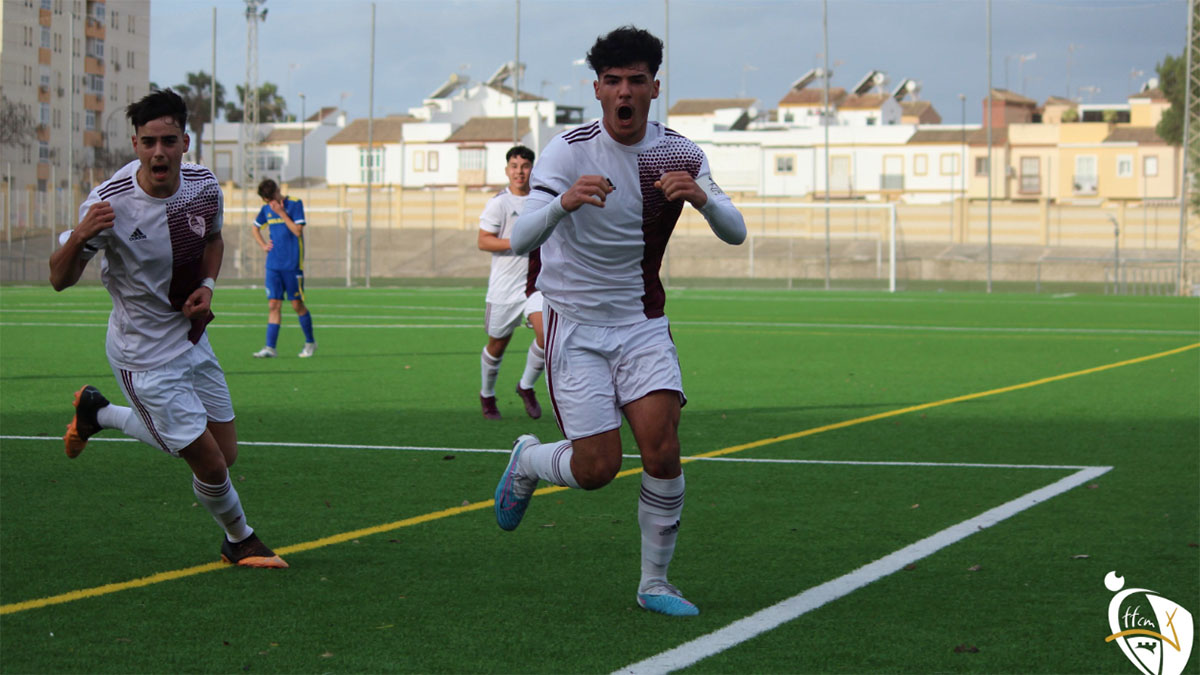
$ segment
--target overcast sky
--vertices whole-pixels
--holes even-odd
[[[762,108],[774,108],[794,80],[819,63],[822,50],[822,2],[814,0],[520,0],[520,59],[527,67],[521,88],[568,105],[585,105],[587,117],[600,113],[591,92],[592,73],[572,62],[583,57],[598,34],[632,22],[668,40],[670,73],[659,70],[669,99],[747,97],[758,99]],[[1073,95],[1085,102],[1121,102],[1150,76],[1165,55],[1184,53],[1187,0],[993,0],[992,5],[993,85],[1027,95],[1041,103],[1050,95]],[[833,85],[851,88],[871,69],[886,71],[893,87],[906,77],[921,82],[920,98],[932,101],[946,123],[958,123],[962,116],[958,93],[967,95],[966,122],[979,123],[987,84],[986,0],[828,0],[828,26]],[[375,114],[406,113],[456,71],[485,80],[504,62],[514,59],[518,8],[516,0],[380,0],[375,3]],[[266,0],[267,19],[259,25],[259,81],[277,83],[292,112],[300,113],[299,93],[306,94],[308,114],[323,105],[342,105],[354,119],[368,114],[371,3],[357,0]],[[150,80],[164,87],[184,81],[187,71],[211,71],[212,7],[217,7],[217,78],[231,94],[245,79],[247,25],[244,0],[152,0]]]

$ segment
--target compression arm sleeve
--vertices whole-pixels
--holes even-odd
[[[708,194],[708,201],[699,210],[709,224],[711,229],[721,240],[734,245],[739,245],[745,240],[747,232],[743,217],[739,210],[735,207],[730,199],[712,182],[710,176],[702,175],[697,180],[697,184]]]
[[[515,254],[523,255],[542,245],[551,235],[555,227],[568,213],[562,205],[560,196],[553,196],[541,190],[533,190],[526,199],[524,211],[514,224],[510,240],[511,248]]]

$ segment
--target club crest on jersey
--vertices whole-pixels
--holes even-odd
[[[188,214],[187,217],[189,228],[193,233],[200,237],[205,236],[206,226],[204,216],[193,214]]]
[[[1188,662],[1193,644],[1194,632],[1193,617],[1188,610],[1148,589],[1134,588],[1122,590],[1125,578],[1116,576],[1115,570],[1105,576],[1105,586],[1115,594],[1109,605],[1108,616],[1111,634],[1105,638],[1106,643],[1116,641],[1121,650],[1143,675],[1180,675]]]

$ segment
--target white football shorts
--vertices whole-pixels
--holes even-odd
[[[536,291],[527,297],[525,301],[523,312],[526,318],[527,325],[529,325],[529,317],[533,314],[538,313],[543,311],[543,296],[541,291]]]
[[[521,321],[525,300],[512,303],[487,303],[485,314],[485,328],[489,337],[498,339],[510,336]]]
[[[547,384],[558,424],[566,439],[575,440],[619,428],[622,420],[622,407],[655,391],[666,390],[678,392],[682,404],[686,404],[677,352],[670,334],[669,322],[666,316],[622,326],[594,326],[576,323],[556,312],[547,304],[545,338]]]
[[[230,422],[235,417],[230,395],[223,372],[205,333],[197,344],[184,353],[160,367],[144,371],[129,371],[113,366],[113,371],[133,411],[157,446],[174,457],[203,434],[209,422]]]

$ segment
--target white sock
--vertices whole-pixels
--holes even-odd
[[[201,482],[197,477],[193,476],[193,491],[199,502],[205,507],[224,530],[229,541],[235,543],[242,541],[254,532],[247,524],[239,497],[227,475],[223,484],[212,485]]]
[[[638,589],[644,589],[651,580],[667,580],[667,570],[673,556],[685,494],[685,483],[683,473],[672,479],[657,479],[643,472],[638,507],[638,519],[641,532],[641,581]]]
[[[101,427],[106,428],[118,429],[125,434],[155,448],[162,448],[161,444],[149,430],[143,419],[132,408],[109,403],[110,404],[97,410],[97,421]]]
[[[535,339],[531,344],[527,353],[527,358],[523,375],[520,381],[520,387],[527,390],[533,389],[538,379],[541,375],[545,367],[545,358],[544,349],[539,347]]]
[[[481,353],[481,378],[482,384],[480,394],[485,397],[491,397],[495,395],[495,386],[503,356],[497,357],[491,355],[487,350],[485,346]]]
[[[519,461],[521,473],[526,476],[535,476],[539,479],[561,486],[576,488],[580,487],[570,468],[571,459],[573,455],[573,448],[570,441],[561,441],[555,443],[543,444],[527,447],[521,454]]]

